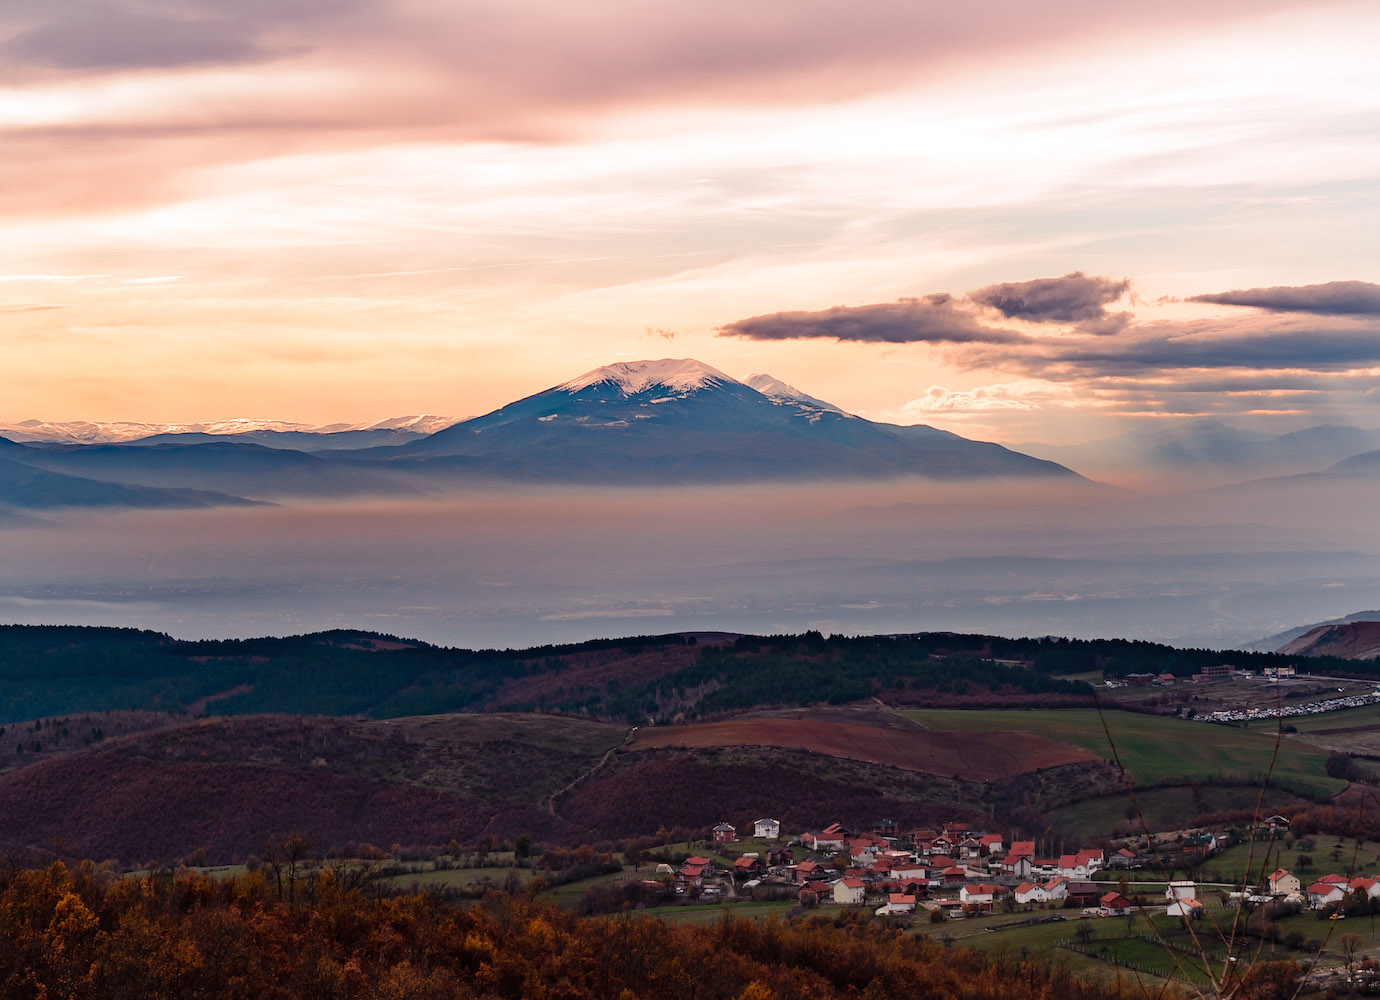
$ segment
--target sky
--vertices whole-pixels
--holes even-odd
[[[1380,428],[1380,66],[1373,54],[1380,13],[1376,5],[1223,0],[901,2],[593,0],[588,3],[389,0],[90,0],[39,4],[0,0],[0,309],[4,332],[0,419],[201,421],[239,417],[352,423],[411,413],[477,415],[615,360],[693,356],[740,378],[764,371],[858,414],[1002,441],[1082,442],[1153,422],[1208,418],[1279,432],[1326,422]]]

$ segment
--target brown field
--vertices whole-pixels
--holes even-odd
[[[1019,732],[954,733],[886,728],[811,719],[747,718],[700,724],[638,729],[629,747],[633,750],[675,746],[695,748],[737,746],[765,746],[798,749],[925,773],[978,781],[992,781],[1055,766],[1100,760],[1082,748]]]

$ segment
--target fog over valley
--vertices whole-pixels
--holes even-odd
[[[1380,545],[1371,528],[1380,486],[1365,478],[1341,487],[1304,478],[1155,498],[1098,486],[992,481],[970,487],[921,482],[622,489],[532,487],[455,493],[440,499],[179,511],[49,512],[0,528],[0,618],[11,622],[136,625],[187,638],[286,634],[336,627],[365,628],[457,646],[519,646],[603,636],[689,631],[870,633],[948,630],[1017,635],[1122,636],[1190,645],[1234,646],[1301,624],[1380,605]]]

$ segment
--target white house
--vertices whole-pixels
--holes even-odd
[[[900,893],[890,893],[886,904],[879,908],[874,912],[880,916],[909,914],[915,912],[917,904],[916,896]]]
[[[1049,901],[1049,893],[1042,885],[1024,882],[1016,887],[1014,895],[1017,904],[1022,905],[1036,903],[1044,903]]]
[[[1049,880],[1042,885],[1047,895],[1048,901],[1053,902],[1061,901],[1067,898],[1068,894],[1069,880],[1061,876]]]
[[[1196,883],[1192,881],[1170,881],[1165,891],[1166,897],[1170,902],[1196,898]]]
[[[766,839],[779,839],[781,822],[777,819],[764,818],[754,821],[754,837]]]
[[[1005,890],[998,886],[977,884],[979,885],[965,885],[960,889],[959,898],[962,904],[988,910],[992,909],[996,897]]]
[[[1341,902],[1346,897],[1346,885],[1325,881],[1318,881],[1308,887],[1307,892],[1308,905],[1313,909],[1322,909],[1334,902]]]
[[[1374,878],[1356,877],[1351,880],[1347,887],[1350,892],[1363,891],[1367,897],[1372,898],[1380,897],[1380,878]]]
[[[861,879],[854,877],[846,877],[835,882],[832,889],[832,895],[834,902],[846,905],[854,905],[861,904],[865,898],[865,884]]]
[[[1167,907],[1166,912],[1168,916],[1191,917],[1196,913],[1203,911],[1203,904],[1192,896],[1174,900]]]

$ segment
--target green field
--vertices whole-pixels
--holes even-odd
[[[1309,849],[1282,840],[1256,842],[1251,867],[1253,881],[1282,867],[1293,871],[1306,884],[1328,873],[1346,874],[1354,868],[1356,874],[1371,876],[1380,871],[1380,843],[1366,841],[1358,848],[1355,840],[1350,838],[1340,839],[1334,836],[1317,835],[1311,837],[1314,846]],[[1214,855],[1206,861],[1200,871],[1204,880],[1240,883],[1243,875],[1251,844],[1242,843]],[[1300,856],[1312,858],[1312,866],[1302,870],[1297,863]],[[1215,873],[1217,877],[1209,880],[1207,873]],[[1339,856],[1335,861],[1332,856],[1335,850]]]
[[[1179,828],[1185,820],[1205,813],[1240,809],[1254,810],[1259,799],[1259,787],[1255,785],[1199,787],[1175,786],[1137,789],[1136,802],[1150,830],[1165,830]],[[1087,799],[1048,810],[1045,815],[1049,826],[1067,836],[1083,840],[1095,835],[1107,835],[1129,820],[1134,820],[1133,829],[1139,832],[1140,827],[1128,793]],[[1262,808],[1266,814],[1305,801],[1297,796],[1277,789],[1268,789]]]
[[[1100,714],[1094,709],[1062,710],[904,710],[899,713],[935,731],[1020,731],[1077,745],[1110,760],[1114,757],[1103,724],[1103,716],[1122,762],[1139,786],[1182,785],[1197,781],[1221,780],[1247,783],[1258,781],[1267,771],[1275,742],[1273,734],[1171,718],[1110,710]],[[1285,741],[1280,747],[1273,778],[1285,787],[1319,797],[1331,796],[1345,787],[1347,782],[1324,775],[1326,752]]]
[[[784,916],[798,904],[793,900],[770,902],[754,902],[750,901],[709,905],[672,905],[648,908],[638,912],[643,915],[678,923],[715,923],[726,913],[741,919],[761,919],[772,915]],[[832,916],[844,908],[840,906],[825,904],[809,912]]]
[[[1316,730],[1366,726],[1380,726],[1380,704],[1309,716],[1285,718],[1285,724],[1294,726],[1300,733],[1312,732]]]

